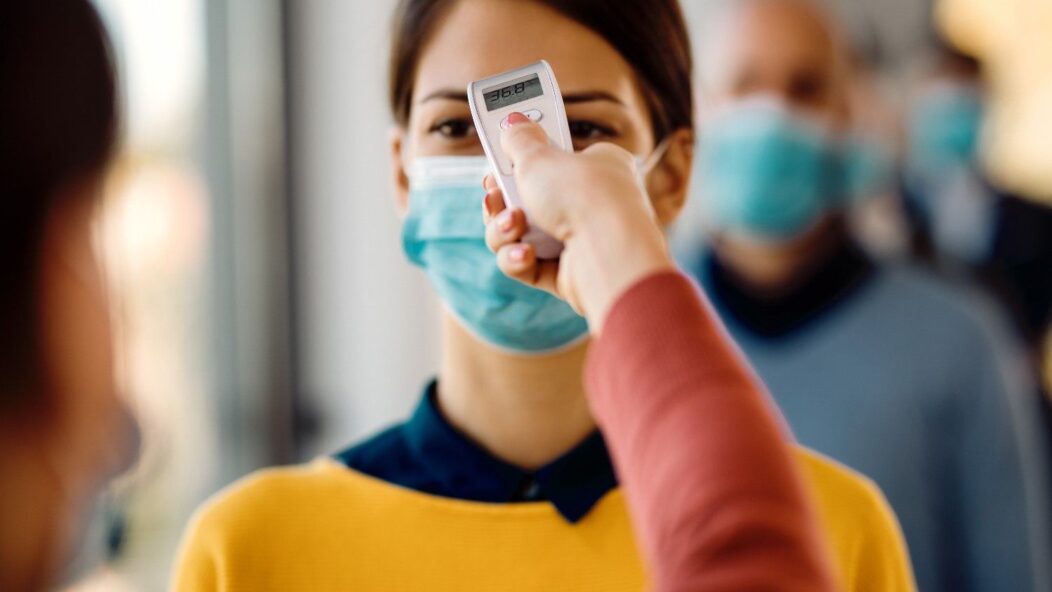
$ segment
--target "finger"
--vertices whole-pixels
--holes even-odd
[[[492,174],[486,174],[483,179],[483,186],[486,191],[489,192],[500,188],[495,178]]]
[[[486,227],[485,237],[488,248],[495,252],[507,244],[518,242],[527,231],[527,226],[524,213],[518,209],[506,209],[496,216]]]
[[[533,287],[544,290],[560,298],[564,298],[558,287],[559,269],[560,262],[557,260],[544,260],[537,263]]]
[[[539,261],[533,246],[526,243],[513,243],[503,246],[497,253],[497,261],[499,269],[509,277],[525,284],[548,292],[559,297],[557,285],[558,271],[558,261]]]
[[[588,146],[582,152],[582,153],[607,159],[620,163],[626,168],[635,169],[635,156],[630,152],[622,147],[610,142],[598,142]]]
[[[497,261],[499,269],[509,277],[525,284],[548,292],[558,296],[557,286],[558,266],[557,261],[539,261],[536,257],[536,253],[532,245],[525,243],[514,243],[503,246],[497,253]]]
[[[498,268],[507,276],[528,285],[533,285],[537,274],[536,268],[537,264],[536,255],[533,246],[526,243],[516,242],[501,246],[496,252]]]
[[[508,115],[508,127],[501,134],[501,142],[505,152],[510,159],[513,165],[520,164],[528,159],[540,157],[556,150],[550,143],[548,136],[540,125],[533,122],[519,112]]]
[[[487,224],[506,207],[502,193],[498,187],[487,192],[483,201],[483,214],[484,222]]]

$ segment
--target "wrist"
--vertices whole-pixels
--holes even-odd
[[[675,268],[662,232],[648,210],[633,212],[626,208],[601,208],[580,221],[571,241],[577,243],[572,247],[581,253],[581,263],[588,268],[586,284],[578,286],[578,295],[593,333],[599,335],[607,314],[619,297],[640,281],[654,274]]]

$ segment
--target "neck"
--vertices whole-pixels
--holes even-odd
[[[583,374],[587,345],[583,344],[564,352],[536,357],[517,356],[498,351],[481,342],[446,314],[444,321],[444,351],[437,394],[439,406],[448,421],[458,429],[498,458],[527,470],[534,470],[556,459],[586,438],[596,427],[589,411],[583,385]]]
[[[770,243],[735,235],[725,235],[714,241],[714,249],[721,262],[730,270],[738,281],[752,289],[775,297],[792,290],[801,279],[809,276],[812,270],[819,266],[837,249],[842,247],[847,236],[842,222],[835,218],[827,218],[805,234],[784,243]]]

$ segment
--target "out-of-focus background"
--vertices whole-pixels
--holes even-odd
[[[394,3],[333,0],[96,0],[114,40],[121,73],[126,119],[124,148],[111,180],[102,239],[118,299],[122,382],[142,422],[145,449],[139,465],[114,488],[105,525],[93,542],[106,565],[77,590],[158,590],[164,587],[180,534],[195,506],[218,489],[258,467],[300,461],[335,450],[407,414],[437,363],[437,306],[423,278],[402,259],[398,221],[388,188],[386,73],[389,21]],[[1000,188],[1036,201],[1052,202],[1052,4],[1045,0],[921,0],[829,0],[846,27],[860,66],[869,73],[871,98],[893,111],[905,112],[912,89],[932,59],[936,33],[984,62],[992,101],[982,140],[985,170]],[[905,241],[878,211],[872,233],[894,255]],[[701,31],[712,1],[684,0],[692,26]]]

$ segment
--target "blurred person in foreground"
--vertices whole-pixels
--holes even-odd
[[[874,148],[858,136],[847,93],[849,75],[845,47],[829,15],[807,0],[744,0],[728,3],[709,27],[701,53],[705,114],[700,125],[696,188],[708,236],[692,266],[734,337],[768,386],[800,441],[870,476],[882,487],[901,520],[921,590],[1047,590],[1048,495],[1043,473],[1047,465],[1037,398],[997,312],[976,297],[923,273],[874,263],[851,239],[844,219],[847,207],[866,187]]]
[[[116,393],[108,298],[93,244],[93,226],[105,171],[116,142],[118,123],[115,77],[109,47],[98,16],[86,0],[55,0],[47,2],[0,2],[0,254],[4,284],[0,292],[0,354],[3,360],[0,370],[0,591],[43,590],[60,581],[86,524],[86,515],[108,479],[129,465],[134,451],[134,425]]]

